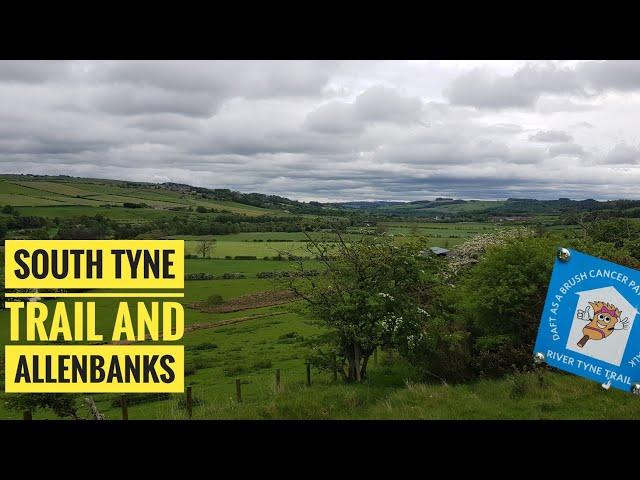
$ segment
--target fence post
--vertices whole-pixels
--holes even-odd
[[[236,392],[237,402],[241,403],[242,401],[241,385],[241,381],[238,377],[235,381],[236,385]]]
[[[280,373],[280,369],[276,369],[275,374],[276,391],[279,392],[280,390],[280,383],[281,378]]]
[[[193,386],[189,385],[186,390],[186,406],[188,417],[190,420],[192,417],[192,408],[193,404],[192,391],[192,387]]]
[[[32,420],[32,413],[30,410],[27,410],[23,411],[23,420]]]
[[[125,394],[122,394],[120,398],[121,407],[122,411],[122,420],[128,420],[128,408],[126,396]]]
[[[374,350],[374,366],[377,366],[378,364],[378,347],[376,346]]]
[[[337,358],[337,357],[334,353],[333,360],[333,378],[334,382],[337,382],[338,378]]]
[[[311,362],[307,361],[309,362],[306,362],[307,383],[307,386],[311,386]]]

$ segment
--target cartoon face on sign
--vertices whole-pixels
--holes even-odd
[[[576,292],[579,297],[574,314],[566,345],[567,349],[614,365],[619,366],[625,350],[637,311],[613,286]]]
[[[582,348],[590,340],[602,340],[610,336],[616,330],[625,330],[629,328],[629,317],[621,319],[622,313],[615,305],[600,301],[595,302],[589,302],[589,305],[583,310],[578,310],[577,314],[577,318],[588,323],[582,330],[584,335],[576,345]]]

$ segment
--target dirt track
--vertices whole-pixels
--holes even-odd
[[[232,318],[216,322],[196,323],[185,326],[185,334],[192,331],[206,329],[210,329],[244,322],[256,319],[275,316],[284,314],[286,312],[277,312],[273,313],[269,313],[250,316]],[[129,344],[138,343],[135,341],[130,341],[122,340],[124,341],[104,342],[96,343],[98,344]],[[145,340],[152,340],[147,334]],[[160,335],[159,339],[162,339],[162,335]]]
[[[280,291],[269,291],[250,294],[238,297],[230,300],[220,305],[210,306],[203,302],[199,302],[188,304],[188,306],[202,312],[209,313],[226,313],[271,306],[279,305],[284,303],[288,303],[294,300],[295,297],[292,291],[286,290]]]

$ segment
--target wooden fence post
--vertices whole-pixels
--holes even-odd
[[[241,403],[242,401],[241,385],[241,381],[239,378],[235,380],[236,386],[236,392],[237,402]]]
[[[125,394],[122,394],[120,398],[121,407],[122,411],[122,420],[128,420],[128,408],[126,396]]]
[[[307,386],[311,386],[311,362],[307,362],[306,364],[307,382]]]
[[[374,350],[374,366],[377,366],[378,364],[378,347],[376,346]]]
[[[333,360],[333,378],[334,382],[337,382],[338,378],[338,377],[337,356],[334,353]]]
[[[281,377],[280,374],[280,369],[276,369],[275,374],[275,379],[276,391],[279,392],[280,390]]]
[[[189,385],[186,390],[186,406],[188,418],[191,419],[192,417],[193,398],[192,397],[192,387],[193,386]]]
[[[23,420],[32,420],[32,413],[30,410],[27,410],[23,411]]]

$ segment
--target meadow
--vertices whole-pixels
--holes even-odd
[[[221,258],[239,256],[254,256],[260,259],[286,254],[304,257],[311,257],[315,256],[313,249],[309,251],[307,238],[304,232],[246,232],[237,234],[221,235],[205,235],[169,236],[168,239],[185,239],[185,252],[192,255],[200,255],[199,247],[204,239],[214,241],[208,256],[212,258]],[[492,223],[451,223],[447,224],[418,222],[382,222],[387,235],[392,235],[400,241],[405,238],[419,237],[426,241],[426,245],[448,248],[458,245],[476,235],[494,232],[499,228],[510,228],[509,224],[505,226]],[[374,228],[355,228],[343,237],[346,241],[362,238],[364,232],[370,235],[376,235]],[[337,240],[337,236],[326,233],[314,233],[310,236],[317,241],[325,242],[329,245]]]
[[[187,274],[236,275],[241,278],[185,281],[185,337],[178,343],[185,344],[185,383],[192,386],[194,399],[193,418],[212,419],[527,419],[590,419],[639,418],[640,404],[635,397],[615,390],[606,391],[591,382],[551,370],[540,373],[516,373],[500,379],[487,379],[459,385],[428,383],[393,351],[379,351],[370,366],[366,382],[348,385],[333,379],[333,373],[311,368],[312,385],[307,385],[305,360],[312,354],[312,346],[327,330],[312,320],[299,301],[263,305],[252,295],[280,291],[284,288],[275,280],[258,277],[260,273],[294,269],[293,262],[271,259],[283,252],[310,257],[304,232],[247,232],[224,235],[183,235],[162,237],[184,239],[188,255],[200,257],[198,248],[203,240],[214,241],[207,258],[186,258],[185,269]],[[254,216],[284,212],[227,201],[215,201],[174,191],[99,180],[48,181],[0,178],[0,205],[14,205],[21,215],[65,218],[99,213],[126,223],[139,223],[172,215],[202,206],[215,212],[223,210]],[[512,223],[412,221],[389,219],[363,227],[352,227],[345,237],[348,242],[364,235],[392,235],[399,240],[420,236],[431,246],[451,248],[477,235],[512,227]],[[184,394],[128,395],[129,419],[186,419]],[[98,333],[109,334],[119,299],[96,299]],[[100,411],[110,420],[121,419],[118,394],[92,395]],[[0,364],[4,356],[4,345],[9,344],[8,311],[0,311]],[[239,304],[236,311],[209,311],[201,305],[214,295],[221,295],[224,306]],[[0,419],[21,419],[22,412],[6,409],[7,393],[0,394]],[[483,202],[447,206],[448,210],[486,208]],[[314,237],[331,245],[336,235],[316,231]],[[558,225],[549,229],[570,235],[578,228]],[[322,269],[321,263],[311,257],[304,262],[307,269]],[[55,418],[51,411],[34,411],[34,419]],[[242,403],[236,401],[235,380],[241,380]],[[125,208],[124,203],[144,202],[147,208]],[[281,386],[275,389],[275,369],[280,370]],[[235,259],[239,256],[257,257],[250,260]],[[544,220],[550,222],[558,219],[549,217]]]
[[[616,391],[605,391],[593,383],[558,372],[547,371],[542,374],[520,373],[496,380],[489,379],[462,385],[425,383],[412,368],[391,351],[380,351],[370,368],[370,376],[364,384],[347,385],[334,381],[332,373],[312,368],[312,385],[306,385],[306,359],[310,352],[313,339],[324,333],[324,329],[310,319],[298,302],[224,313],[204,313],[191,305],[217,293],[228,301],[252,293],[277,290],[281,287],[273,281],[255,277],[259,272],[291,269],[293,265],[286,261],[263,260],[186,259],[186,272],[220,275],[226,272],[243,273],[246,279],[185,281],[185,306],[187,331],[181,343],[185,345],[185,383],[192,386],[194,399],[193,418],[220,419],[232,418],[267,419],[453,419],[494,418],[525,419],[636,418],[640,413],[640,404],[635,397]],[[129,419],[186,419],[184,394],[129,395]],[[108,334],[115,310],[117,299],[97,299],[98,333]],[[99,409],[109,419],[121,419],[118,394],[98,394],[93,396]],[[4,310],[0,315],[0,345],[8,344],[8,314]],[[19,419],[22,413],[7,409],[0,400],[0,419]],[[34,412],[34,419],[55,418],[52,412],[43,410]],[[241,379],[242,403],[236,401],[235,378]],[[279,390],[275,388],[275,369],[280,369],[281,383]],[[316,261],[307,261],[307,268],[319,267]]]
[[[114,182],[109,183],[102,180],[94,182],[36,181],[13,180],[9,177],[0,179],[0,205],[9,205],[17,207],[52,207],[77,206],[102,207],[121,207],[126,203],[143,203],[149,206],[149,210],[193,209],[199,206],[219,212],[230,212],[253,216],[275,214],[277,211],[229,201],[217,201],[184,194],[166,189],[159,190],[151,188],[124,186]],[[36,215],[35,210],[20,210],[23,215]],[[138,218],[144,218],[139,212],[135,212]]]

